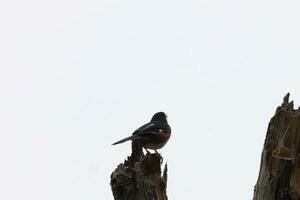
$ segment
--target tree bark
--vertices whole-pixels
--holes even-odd
[[[299,143],[300,141],[300,107],[296,111],[294,108],[293,101],[289,102],[289,93],[284,97],[282,105],[278,107],[269,124],[261,158],[261,163],[259,175],[254,192],[254,200],[300,200],[300,161],[299,157],[300,147]]]
[[[111,187],[113,194],[115,200],[167,200],[166,188],[167,186],[167,165],[165,165],[163,176],[161,176],[161,164],[162,158],[160,154],[148,154],[145,156],[140,152],[135,152],[134,147],[132,154],[125,162],[120,164],[111,174]],[[135,157],[138,153],[139,157]]]

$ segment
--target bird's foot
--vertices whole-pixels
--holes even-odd
[[[145,151],[146,149],[147,155],[150,154],[152,154],[145,148],[144,147]]]
[[[155,151],[155,155],[156,154],[159,156],[160,160],[160,164],[164,163],[163,162],[163,156],[162,158],[161,154],[159,154],[157,150],[153,150]]]
[[[158,154],[160,158],[160,164],[164,163],[163,162],[163,157],[159,154]]]

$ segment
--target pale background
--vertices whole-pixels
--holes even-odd
[[[2,200],[113,200],[109,185],[110,172],[130,154],[130,142],[115,147],[110,144],[128,135],[142,124],[148,122],[156,111],[167,112],[173,131],[170,141],[160,152],[169,165],[168,195],[170,200],[195,199],[215,200],[220,199],[241,200],[252,199],[254,186],[257,179],[261,153],[268,123],[285,94],[289,91],[298,106],[300,101],[300,1],[261,0],[247,1],[187,0],[183,1],[159,0],[53,0],[49,1],[37,0],[0,0],[0,196]]]

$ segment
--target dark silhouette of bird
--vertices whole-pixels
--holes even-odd
[[[168,123],[167,120],[167,115],[163,112],[159,112],[155,114],[154,114],[150,122],[142,126],[133,132],[131,136],[127,137],[112,144],[113,145],[119,144],[127,141],[131,140],[142,147],[149,153],[148,149],[154,150],[157,154],[156,150],[161,148],[166,144],[169,139],[171,135],[171,128]]]

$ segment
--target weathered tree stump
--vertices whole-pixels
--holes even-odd
[[[300,200],[300,153],[300,107],[296,111],[294,108],[293,101],[289,102],[289,93],[284,98],[282,105],[278,107],[275,114],[272,118],[269,124],[261,158],[261,165],[258,179],[255,187],[254,196],[254,200]]]
[[[163,176],[161,176],[161,163],[162,157],[158,154],[147,154],[146,156],[142,155],[137,158],[133,156],[134,152],[125,162],[119,165],[111,175],[111,187],[113,194],[115,200],[167,200],[166,188],[167,186],[167,165],[165,165]]]

